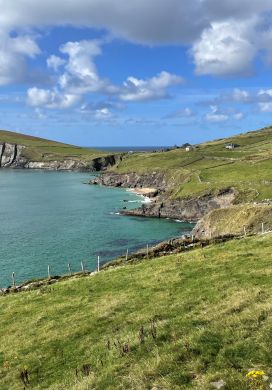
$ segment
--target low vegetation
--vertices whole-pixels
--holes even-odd
[[[102,271],[94,276],[69,280],[34,291],[0,297],[0,390],[14,390],[26,388],[59,390],[112,389],[215,389],[215,385],[224,384],[224,389],[238,390],[255,389],[268,389],[272,379],[271,363],[272,330],[272,269],[271,234],[266,234],[211,246],[181,254],[168,256]]]
[[[226,208],[216,209],[205,215],[198,224],[196,230],[203,230],[204,234],[209,234],[213,237],[228,235],[235,235],[254,234],[263,232],[272,231],[272,204],[239,204]]]

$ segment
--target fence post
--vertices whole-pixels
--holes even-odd
[[[70,263],[68,263],[68,269],[70,276],[72,274],[71,269]]]
[[[100,270],[100,257],[98,254],[97,259],[97,272],[101,271]]]
[[[149,256],[149,244],[147,244],[146,249],[146,254],[148,258]]]
[[[51,276],[50,273],[50,265],[48,265],[48,278],[49,280]]]
[[[13,287],[16,287],[15,274],[16,273],[12,272],[12,283]]]
[[[126,256],[125,260],[127,261],[128,259],[129,249],[127,247]]]
[[[262,234],[264,234],[264,223],[262,221]]]
[[[82,261],[81,262],[81,269],[83,273],[85,272],[84,267],[84,265]]]
[[[244,236],[246,236],[247,235],[246,226],[244,224]]]

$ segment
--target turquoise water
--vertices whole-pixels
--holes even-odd
[[[51,274],[57,275],[67,273],[67,263],[71,264],[72,271],[79,271],[81,260],[89,271],[95,269],[96,257],[100,254],[102,263],[125,252],[128,247],[130,251],[137,248],[190,231],[192,225],[168,220],[151,219],[122,216],[117,214],[122,207],[134,207],[139,205],[143,199],[122,189],[108,188],[83,184],[92,178],[90,174],[83,173],[16,170],[0,170],[0,287],[11,285],[11,273],[15,271],[17,283],[33,278],[47,276],[47,265],[51,266]],[[123,203],[124,199],[131,201]]]

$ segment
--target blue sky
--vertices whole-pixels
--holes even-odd
[[[272,28],[271,17],[272,5],[270,0],[226,0],[218,6],[218,0],[148,0],[132,0],[126,4],[120,0],[80,0],[76,2],[47,0],[43,5],[34,0],[13,0],[11,5],[5,0],[0,0],[1,11],[0,20],[0,128],[7,129],[75,144],[92,146],[153,145],[172,145],[187,142],[195,143],[260,128],[271,124],[272,106],[271,68],[272,62]]]

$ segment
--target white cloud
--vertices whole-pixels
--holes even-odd
[[[109,94],[113,94],[117,92],[117,89],[110,81],[100,78],[94,61],[95,57],[102,53],[101,47],[101,42],[96,40],[82,40],[84,41],[68,42],[60,47],[61,54],[62,53],[69,56],[65,66],[65,72],[59,77],[59,84],[61,88],[73,94],[82,94],[90,92],[100,92]]]
[[[194,111],[191,108],[187,107],[185,108],[183,108],[176,111],[172,112],[164,117],[164,119],[182,118],[191,118],[195,116],[196,115]]]
[[[8,36],[3,30],[0,34],[0,85],[5,85],[15,83],[19,83],[24,82],[27,77],[27,70],[26,66],[25,57],[33,58],[40,53],[39,47],[31,37],[26,35],[22,36],[12,37]]]
[[[207,121],[212,122],[223,122],[229,119],[229,116],[226,114],[220,111],[217,106],[210,106],[211,113],[207,113],[205,117]]]
[[[234,102],[241,103],[247,103],[252,101],[252,99],[251,95],[248,91],[239,89],[240,88],[235,88],[232,94],[232,98]]]
[[[73,106],[80,101],[80,96],[71,94],[63,93],[53,90],[41,89],[34,87],[27,90],[27,104],[34,107],[38,107],[40,106],[52,109],[62,109],[69,108]]]
[[[120,99],[127,102],[132,101],[144,101],[158,99],[166,98],[168,95],[167,90],[169,87],[182,84],[184,80],[179,76],[163,71],[156,76],[146,80],[140,79],[133,77],[129,77],[124,83],[120,93]]]
[[[259,110],[262,112],[272,112],[272,89],[260,89],[257,94],[256,99],[258,103]]]
[[[246,23],[242,23],[237,21],[232,20],[225,22],[214,22],[208,29],[204,30],[200,38],[193,46],[191,52],[194,58],[194,62],[196,66],[196,73],[200,75],[211,74],[222,76],[223,75],[233,75],[241,73],[249,72],[251,64],[256,54],[257,50],[256,46],[250,41],[250,34],[254,24],[253,20]]]
[[[210,106],[210,112],[205,115],[205,119],[210,122],[224,122],[231,119],[237,120],[241,120],[244,116],[244,114],[243,113],[232,108],[226,109],[227,110],[222,110],[217,106],[214,105]]]
[[[259,50],[264,50],[270,61],[272,57],[271,42],[272,32],[270,20],[270,13],[272,9],[271,0],[227,0],[223,2],[216,0],[194,0],[190,2],[186,0],[131,0],[125,3],[121,0],[92,0],[62,1],[48,0],[42,3],[35,0],[0,0],[0,24],[1,28],[0,47],[0,84],[6,84],[26,79],[26,64],[24,58],[28,57],[32,58],[39,53],[39,49],[29,31],[41,30],[48,26],[67,26],[99,28],[105,29],[111,37],[117,37],[130,41],[145,44],[170,44],[191,45],[197,74],[232,75],[249,72],[254,58]],[[70,84],[74,88],[82,88],[78,80],[89,78],[89,88],[93,90],[110,89],[111,83],[103,79],[103,85],[96,85],[95,71],[90,73],[92,62],[87,59],[85,69],[87,73],[78,72],[79,61],[83,66],[86,59],[81,48],[69,45],[63,47],[63,54],[68,54],[70,62],[62,81]],[[48,61],[48,66],[56,70],[64,65],[63,60],[56,56],[49,56]],[[90,47],[84,49],[92,59],[99,54],[99,47],[94,45],[92,53]],[[19,36],[11,37],[10,32],[18,31]],[[76,57],[76,63],[72,60]]]
[[[60,52],[67,58],[52,56],[47,59],[47,65],[57,71],[60,65],[63,67],[63,73],[59,73],[57,84],[52,90],[42,89],[35,87],[28,90],[27,104],[34,106],[44,106],[48,108],[68,108],[78,103],[83,95],[90,93],[99,93],[108,96],[114,96],[122,101],[128,102],[152,100],[166,98],[170,87],[181,84],[184,80],[179,76],[163,71],[156,76],[145,80],[139,79],[131,76],[120,86],[112,84],[109,80],[103,79],[99,76],[94,60],[96,56],[102,54],[101,46],[102,42],[95,40],[82,40],[84,41],[68,42],[60,47]],[[107,111],[98,111],[98,115],[108,115]]]
[[[63,59],[55,55],[51,55],[51,56],[47,58],[47,66],[55,71],[57,71],[60,67],[66,63],[67,62]]]

